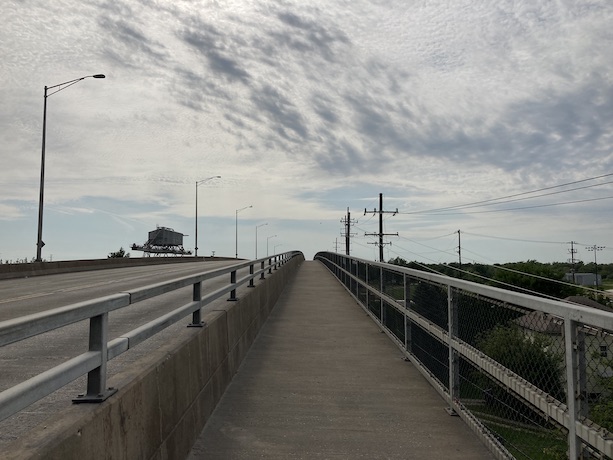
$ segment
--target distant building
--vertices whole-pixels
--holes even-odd
[[[191,251],[186,251],[183,247],[183,238],[184,234],[176,232],[172,228],[162,227],[158,226],[155,230],[149,232],[149,237],[146,243],[142,245],[134,244],[130,247],[134,250],[143,251],[147,257],[153,254],[157,256],[164,255],[166,256],[171,255],[191,255]]]
[[[577,284],[584,286],[597,286],[595,285],[602,286],[602,281],[601,276],[591,273],[574,273],[574,279],[573,277],[573,273],[566,273],[563,280],[570,282],[574,282]]]
[[[585,368],[586,395],[591,399],[598,397],[604,390],[603,386],[604,380],[613,377],[613,370],[611,366],[613,355],[613,336],[610,331],[591,327],[583,327],[582,329],[585,352],[584,357],[586,361]],[[564,335],[564,322],[562,318],[540,311],[533,311],[514,320],[517,325],[523,330],[526,337],[531,338],[539,334],[548,336],[551,342],[550,346],[552,351],[562,356],[565,348]],[[571,296],[563,300],[568,302],[608,312],[613,312],[613,310],[591,299],[581,296]],[[575,275],[588,275],[595,276],[592,274],[581,274],[575,273]]]

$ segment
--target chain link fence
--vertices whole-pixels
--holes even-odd
[[[613,313],[598,310],[594,304],[589,311],[584,307],[501,290],[438,275],[326,253],[322,259],[370,314],[450,403],[450,412],[459,413],[487,438],[488,444],[498,458],[558,460],[569,458],[611,458],[613,434]]]

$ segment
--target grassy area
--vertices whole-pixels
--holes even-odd
[[[566,439],[559,431],[537,432],[531,432],[526,430],[498,424],[486,423],[487,428],[497,434],[502,440],[503,445],[518,459],[545,460],[553,460],[566,459],[567,444]]]
[[[613,279],[606,279],[602,281],[602,285],[601,288],[605,290],[609,290],[613,289]]]
[[[485,404],[474,402],[465,406],[482,422],[517,459],[528,460],[551,460],[566,459],[566,452],[568,447],[566,435],[561,430],[550,427],[539,426],[528,423],[513,422],[507,419],[498,411]]]

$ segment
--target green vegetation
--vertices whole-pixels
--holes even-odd
[[[597,298],[583,287],[570,285],[563,280],[566,273],[570,273],[573,267],[568,263],[543,263],[532,260],[527,261],[492,265],[476,264],[462,264],[461,269],[458,263],[440,264],[419,264],[415,262],[409,262],[399,257],[389,260],[389,263],[424,271],[431,271],[458,278],[517,291],[527,290],[544,295],[562,299],[569,296],[586,295],[607,306],[607,300],[603,295]],[[602,284],[601,289],[613,289],[613,264],[599,264],[597,272],[602,278]],[[585,264],[577,261],[574,268],[577,273],[596,273],[596,268],[594,263]]]
[[[562,384],[563,357],[551,350],[551,339],[543,334],[526,335],[519,326],[513,324],[508,326],[498,325],[477,337],[477,347],[494,360],[511,370],[557,399],[563,401],[565,397],[564,388]]]
[[[122,246],[118,251],[109,253],[107,257],[108,258],[129,258],[130,256],[130,254],[125,252],[125,251]]]
[[[504,440],[503,444],[513,455],[517,459],[544,460],[562,460],[567,458],[566,454],[568,447],[566,438],[559,430],[528,430],[511,426],[504,424],[485,423],[488,429]]]

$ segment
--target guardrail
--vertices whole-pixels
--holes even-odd
[[[613,458],[613,389],[613,313],[568,302],[547,299],[435,274],[326,252],[316,254],[315,259],[323,262],[365,310],[372,317],[448,403],[450,414],[459,416],[475,431],[498,458]]]
[[[263,280],[265,276],[285,264],[300,252],[293,251],[242,263],[132,290],[6,321],[0,323],[0,347],[85,320],[89,320],[89,347],[88,351],[0,393],[0,422],[87,373],[87,392],[74,399],[74,403],[95,403],[102,402],[118,390],[107,386],[107,362],[132,348],[171,325],[191,314],[192,318],[189,327],[202,327],[201,310],[211,302],[229,293],[229,301],[237,301],[236,290],[241,286],[255,287],[254,280],[258,277]],[[113,340],[108,341],[108,316],[110,312],[190,285],[193,286],[191,301]],[[203,295],[202,283],[207,280],[230,274],[229,284]],[[237,280],[237,271],[249,268],[249,274]]]

